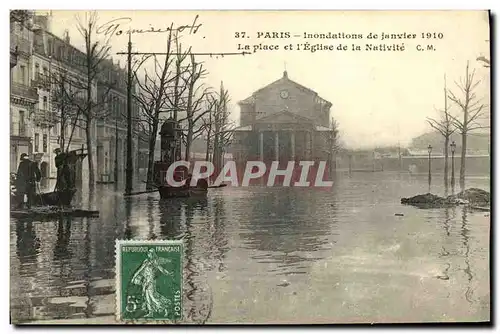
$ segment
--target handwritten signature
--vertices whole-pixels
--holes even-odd
[[[110,37],[113,36],[119,36],[123,34],[134,34],[157,33],[163,33],[173,31],[182,32],[187,29],[189,29],[189,34],[196,34],[202,25],[203,24],[197,22],[199,15],[196,15],[192,23],[188,25],[182,25],[174,27],[173,23],[168,27],[164,29],[159,28],[157,29],[150,25],[150,28],[146,29],[134,29],[130,28],[126,29],[121,29],[122,25],[131,23],[132,19],[129,17],[123,17],[111,20],[97,27],[96,32],[98,34],[103,34]]]

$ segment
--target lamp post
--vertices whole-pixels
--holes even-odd
[[[131,38],[131,34],[129,31],[128,51],[127,66],[128,64],[127,74],[128,78],[127,83],[127,142],[126,167],[126,178],[125,193],[129,193],[132,191],[133,175],[133,167],[132,144],[132,58],[131,53],[132,45]]]
[[[450,144],[452,158],[452,162],[451,169],[452,169],[451,174],[451,185],[453,189],[455,184],[455,179],[454,162],[454,155],[456,147],[455,141],[451,141],[453,142]]]
[[[428,179],[429,185],[430,187],[431,181],[431,157],[432,147],[429,143],[428,148],[428,165],[429,163],[428,170]]]

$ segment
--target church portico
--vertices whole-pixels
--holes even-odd
[[[331,103],[319,97],[317,93],[289,79],[285,71],[282,78],[257,91],[250,97],[239,103],[241,109],[240,122],[240,127],[235,130],[231,150],[236,161],[242,163],[252,160],[258,160],[268,163],[274,161],[280,162],[323,159],[327,158],[325,143],[328,135],[326,129],[320,124],[329,124]]]
[[[313,134],[311,130],[279,129],[274,130],[262,130],[258,131],[258,144],[259,150],[258,157],[260,161],[283,161],[304,160],[308,160],[312,159],[312,150],[311,152]]]

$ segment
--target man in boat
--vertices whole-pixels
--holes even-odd
[[[73,184],[71,174],[71,169],[68,161],[70,157],[67,153],[63,153],[60,148],[55,148],[54,153],[56,154],[55,161],[55,165],[57,169],[57,178],[55,190],[58,191],[62,191],[73,188]]]
[[[192,174],[188,174],[188,179],[187,177],[185,185],[191,188],[196,188],[206,190],[208,189],[208,181],[205,179],[194,179],[194,183],[192,180],[193,180],[193,176]],[[194,186],[191,186],[191,184],[194,184]]]
[[[36,182],[40,182],[41,178],[41,172],[36,162],[30,160],[27,154],[23,153],[21,156],[21,161],[18,168],[16,182],[17,198],[18,204],[18,208],[22,208],[24,204],[24,195],[28,196],[27,197],[27,207],[30,208],[36,195]]]
[[[190,188],[191,186],[192,179],[192,175],[190,172],[190,175],[189,173],[185,182],[185,187],[186,187]]]
[[[55,155],[56,153],[55,160],[55,166],[57,170],[56,185],[56,191],[64,188],[64,184],[63,186],[64,181],[62,177],[62,171],[65,158],[65,156],[62,152],[60,148],[56,148],[54,151]]]

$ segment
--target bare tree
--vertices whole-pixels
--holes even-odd
[[[481,81],[474,78],[475,74],[475,70],[469,71],[469,62],[467,62],[465,77],[461,79],[460,83],[455,83],[464,97],[458,97],[449,89],[449,99],[459,107],[462,113],[462,118],[460,119],[452,115],[450,115],[453,124],[461,135],[462,139],[461,161],[460,170],[460,186],[462,190],[465,188],[465,181],[466,165],[465,161],[467,149],[467,137],[468,133],[474,130],[482,128],[487,128],[487,126],[483,126],[477,122],[484,113],[485,105],[481,104],[481,100],[477,98],[475,90]]]
[[[185,121],[187,125],[184,138],[185,140],[185,159],[187,162],[190,158],[190,151],[193,140],[200,136],[204,129],[204,127],[201,123],[203,117],[211,111],[212,107],[215,103],[214,99],[209,99],[208,96],[210,93],[209,89],[203,84],[198,84],[199,80],[203,79],[207,73],[201,64],[197,63],[193,54],[190,54],[190,65],[187,72],[188,74],[184,80],[184,85],[187,86],[186,111],[186,117],[180,121]]]
[[[206,139],[206,144],[205,161],[210,161],[210,153],[212,149],[212,121],[213,113],[215,112],[215,108],[218,100],[211,95],[207,95],[207,100],[211,101],[211,107],[209,111],[205,117],[202,117],[203,127],[203,132]]]
[[[330,123],[330,127],[331,131],[328,132],[328,141],[329,149],[328,151],[330,167],[330,173],[331,175],[333,171],[335,166],[336,160],[336,155],[339,151],[341,147],[338,139],[339,135],[339,125],[337,121],[332,117]]]
[[[139,87],[138,93],[133,96],[140,106],[140,116],[139,123],[140,129],[144,129],[147,134],[148,148],[150,153],[148,158],[147,179],[146,189],[150,191],[153,187],[153,179],[154,155],[161,113],[168,111],[168,105],[169,101],[167,87],[172,81],[177,80],[177,74],[171,68],[175,59],[172,54],[173,41],[178,37],[170,30],[167,42],[167,51],[162,63],[159,62],[157,56],[153,56],[154,64],[154,73],[150,74],[144,68],[144,81],[139,80],[138,71],[143,62],[150,58],[149,56],[144,57],[134,72],[134,75]]]
[[[452,118],[449,111],[447,90],[446,81],[446,74],[444,77],[444,109],[438,111],[440,115],[440,119],[436,119],[428,117],[427,121],[430,126],[441,134],[444,138],[444,154],[445,158],[444,171],[444,180],[446,186],[448,183],[448,172],[449,166],[448,162],[449,154],[448,148],[451,135],[458,129],[454,126]]]
[[[173,118],[177,123],[179,119],[178,113],[186,110],[186,102],[183,98],[188,87],[189,86],[182,83],[181,79],[187,72],[187,68],[182,66],[183,63],[187,57],[191,52],[191,46],[186,51],[182,51],[182,44],[178,42],[180,39],[178,35],[175,41],[176,56],[175,67],[175,72],[174,83],[173,87],[170,87],[167,97],[170,107],[169,111],[173,111]],[[180,141],[183,138],[179,138],[179,142],[176,143],[175,160],[181,159],[181,148]]]
[[[56,72],[50,74],[50,84],[52,85],[51,94],[51,106],[54,113],[55,119],[59,126],[60,137],[59,138],[59,146],[63,152],[67,152],[70,147],[75,128],[81,119],[78,119],[76,106],[80,92],[78,88],[76,88],[78,85],[76,81],[65,68],[59,68]],[[70,125],[70,136],[66,143],[66,130]]]
[[[90,12],[85,15],[84,21],[77,15],[77,29],[84,39],[85,45],[84,57],[82,62],[74,64],[82,75],[77,77],[72,80],[71,85],[72,89],[76,89],[75,93],[71,97],[67,94],[68,100],[68,104],[75,108],[76,112],[74,119],[73,131],[75,125],[82,121],[85,132],[88,159],[89,179],[89,187],[93,188],[95,186],[94,145],[92,141],[93,132],[92,131],[96,121],[105,118],[109,113],[107,109],[110,97],[109,93],[113,86],[113,83],[108,82],[106,78],[100,77],[102,64],[109,56],[110,47],[108,39],[103,42],[95,39],[96,35],[98,16],[96,12]],[[99,82],[103,88],[94,93]]]
[[[211,118],[211,124],[210,129],[211,135],[207,140],[211,140],[212,154],[212,161],[216,174],[218,174],[222,166],[224,155],[227,147],[230,143],[233,135],[233,131],[235,127],[234,123],[230,121],[229,116],[228,105],[230,100],[228,91],[224,89],[223,82],[221,82],[220,90],[216,98]]]

